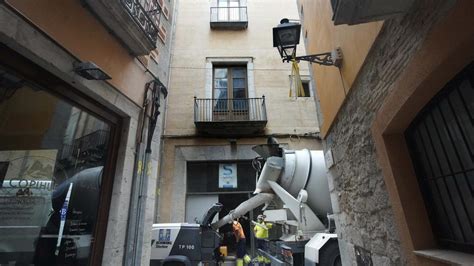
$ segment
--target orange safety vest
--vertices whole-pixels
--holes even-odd
[[[237,242],[241,239],[245,239],[245,235],[242,227],[240,223],[238,221],[237,223],[233,223],[232,226],[233,231],[234,235],[236,238]]]

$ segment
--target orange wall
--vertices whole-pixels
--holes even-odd
[[[302,19],[303,29],[303,36],[307,36],[306,50],[308,54],[322,53],[331,51],[336,47],[341,47],[343,55],[343,63],[341,68],[322,66],[313,63],[313,74],[316,84],[317,91],[320,102],[322,115],[321,134],[325,138],[333,122],[365,59],[382,26],[383,22],[375,22],[351,26],[345,25],[334,26],[332,19],[333,14],[330,1],[326,0],[299,0],[299,8],[303,7],[303,15]]]
[[[141,104],[145,84],[150,78],[146,76],[145,71],[119,42],[106,29],[88,10],[81,5],[79,0],[44,0],[40,1],[24,0],[7,0],[8,4],[15,8],[54,39],[66,49],[83,61],[92,61],[113,78],[109,82],[136,103]]]

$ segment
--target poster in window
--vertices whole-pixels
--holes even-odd
[[[1,168],[5,168],[8,161],[7,168],[0,172],[3,181],[0,190],[0,223],[0,227],[5,226],[45,226],[52,209],[52,201],[51,199],[54,188],[54,170],[56,166],[57,150],[12,150],[8,151],[0,151],[0,156]]]
[[[237,164],[233,163],[222,163],[220,164],[219,165],[219,188],[232,189],[237,188]]]

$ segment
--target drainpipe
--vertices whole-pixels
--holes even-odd
[[[171,76],[173,59],[174,47],[174,42],[176,26],[177,16],[178,14],[179,0],[175,0],[173,6],[173,11],[172,18],[169,45],[170,43],[168,73],[167,82],[167,86],[171,86]],[[160,166],[157,178],[156,192],[155,205],[155,214],[153,219],[154,223],[158,222],[159,213],[159,205],[161,182],[162,170],[161,166],[163,161],[164,151],[164,140],[163,135],[160,140],[160,149],[159,154]],[[162,133],[165,133],[164,129],[166,129],[167,121],[167,116],[166,114],[168,110],[167,105],[168,107],[168,98],[166,98],[165,103],[165,107],[163,111],[163,117],[162,126],[163,130]]]
[[[134,171],[132,181],[132,189],[126,238],[124,265],[141,265],[143,237],[146,230],[147,233],[152,228],[144,228],[146,209],[145,211],[147,197],[148,181],[151,175],[151,171],[152,167],[150,157],[151,159],[152,150],[151,146],[159,114],[160,101],[161,93],[165,98],[167,95],[166,87],[157,79],[146,84],[143,108],[140,117],[136,148],[137,152],[135,160]]]

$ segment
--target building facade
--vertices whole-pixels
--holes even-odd
[[[180,0],[177,8],[176,31],[172,53],[171,69],[163,145],[157,206],[155,222],[200,222],[205,212],[216,202],[224,203],[224,208],[218,216],[222,217],[248,198],[255,188],[256,174],[250,162],[258,155],[251,148],[258,144],[266,144],[268,136],[274,136],[289,149],[321,149],[319,138],[319,128],[316,117],[316,107],[307,65],[301,64],[301,74],[306,92],[289,96],[291,65],[282,63],[277,50],[272,47],[272,30],[284,16],[296,18],[298,14],[295,0],[266,0],[260,1],[226,0],[213,1],[199,0]],[[243,223],[249,237],[249,220]],[[231,252],[234,244],[226,241]],[[222,233],[231,228],[222,228]]]
[[[9,0],[0,2],[0,236],[0,264],[11,265],[137,265],[149,263],[151,235],[142,233],[153,223],[156,180],[163,118],[155,110],[163,112],[168,83],[174,1],[167,0],[119,1],[82,1],[78,0],[58,1],[33,1]]]
[[[308,54],[326,52],[338,47],[342,48],[343,62],[340,69],[314,65],[311,72],[315,79],[320,108],[321,133],[325,154],[333,157],[333,163],[328,164],[331,195],[343,265],[470,265],[474,260],[474,237],[472,223],[474,218],[473,177],[473,74],[474,44],[473,19],[470,13],[474,7],[472,1],[399,1],[392,5],[380,3],[369,6],[369,1],[359,1],[359,8],[350,7],[349,1],[299,0],[298,5]]]

